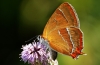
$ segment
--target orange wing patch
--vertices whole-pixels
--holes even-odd
[[[72,54],[70,55],[74,58],[79,56],[77,55],[81,55],[85,53],[81,52],[83,48],[83,34],[80,29],[74,27],[70,27],[69,31],[70,33],[71,38],[74,43],[73,45],[75,46],[73,47],[74,49]]]

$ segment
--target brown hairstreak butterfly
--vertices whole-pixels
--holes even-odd
[[[63,3],[57,8],[48,21],[45,27],[42,35],[39,36],[44,40],[48,41],[48,45],[49,45],[53,52],[54,53],[55,50],[56,52],[55,52],[56,54],[52,54],[56,56],[57,52],[64,54],[70,56],[75,59],[77,59],[79,55],[83,55],[84,53],[82,52],[83,46],[83,34],[80,28],[80,25],[78,17],[76,12],[75,11],[75,10],[72,5],[67,2]]]

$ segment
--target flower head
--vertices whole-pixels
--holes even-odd
[[[54,62],[51,57],[49,50],[48,51],[49,47],[48,49],[47,47],[44,43],[40,42],[35,42],[35,41],[31,43],[24,46],[22,46],[22,50],[23,50],[20,55],[21,55],[22,60],[25,62],[31,63],[33,65],[38,65],[36,64],[41,65],[55,65],[55,62],[58,62],[56,61]]]

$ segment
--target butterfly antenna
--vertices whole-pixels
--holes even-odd
[[[26,43],[33,42],[33,40],[37,41],[37,39],[38,35],[34,36],[36,37],[33,37],[30,39],[24,42]]]

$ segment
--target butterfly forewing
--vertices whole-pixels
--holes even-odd
[[[51,30],[55,28],[55,27],[58,28],[63,28],[72,26],[79,27],[79,21],[76,13],[74,9],[70,4],[66,2],[66,3],[61,4],[55,11],[52,16],[51,16],[44,29],[43,34],[44,37],[48,37],[47,36]]]
[[[61,53],[64,54],[72,56],[74,58],[75,58],[79,55],[82,54],[81,51],[83,48],[82,37],[82,33],[79,28],[79,20],[75,11],[73,7],[68,3],[64,3],[60,5],[55,11],[47,23],[44,29],[42,37],[47,40],[48,40],[50,47],[56,51]],[[73,32],[74,31],[76,32]]]

